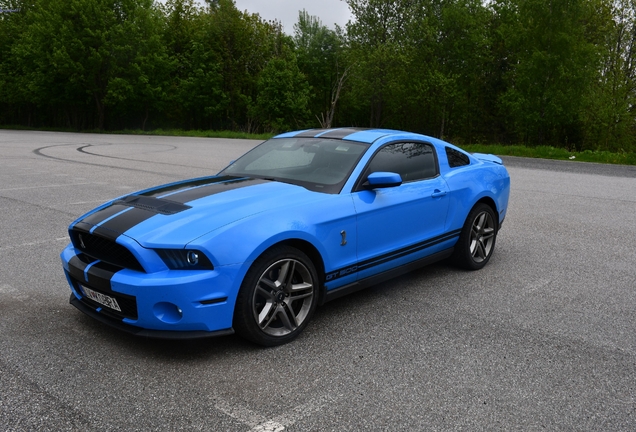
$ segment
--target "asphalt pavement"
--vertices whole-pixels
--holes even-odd
[[[246,140],[57,133],[0,130],[0,431],[62,430],[347,431],[523,430],[636,431],[636,168],[629,167],[504,157],[513,181],[510,208],[490,263],[481,271],[468,273],[443,262],[321,306],[307,329],[295,342],[266,350],[234,336],[185,342],[140,339],[109,328],[89,318],[68,304],[69,291],[58,254],[68,242],[67,226],[78,216],[109,199],[161,183],[212,174],[259,142]]]

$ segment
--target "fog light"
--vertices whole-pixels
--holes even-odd
[[[199,255],[197,252],[193,251],[188,251],[187,254],[187,261],[191,266],[195,266],[198,264],[199,260]]]
[[[181,309],[176,305],[171,303],[165,302],[161,302],[153,305],[153,312],[156,317],[161,321],[170,324],[176,323],[182,319],[183,313]]]

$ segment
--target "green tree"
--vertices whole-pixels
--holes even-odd
[[[303,126],[307,119],[309,114],[308,108],[310,89],[305,77],[299,70],[295,55],[289,46],[283,45],[280,55],[269,60],[265,68],[260,74],[258,82],[258,93],[255,103],[250,111],[253,117],[263,125],[265,129],[274,132],[278,132]]]
[[[248,111],[257,97],[259,76],[269,60],[279,51],[278,40],[282,31],[279,24],[264,22],[259,15],[239,12],[232,0],[218,0],[210,3],[201,17],[199,30],[195,38],[193,53],[192,72],[188,86],[192,91],[190,100],[198,100],[206,118],[205,127],[215,128],[240,129],[251,131],[253,127]],[[196,98],[202,93],[193,93],[202,90],[207,86],[207,102],[202,98]]]
[[[597,78],[593,81],[585,102],[585,110],[582,116],[585,137],[582,148],[586,149],[618,151],[636,151],[636,125],[635,121],[636,91],[636,0],[617,0],[609,4],[601,2],[597,8],[596,16],[604,17],[604,21],[607,25],[599,28],[603,42],[602,61]]]
[[[119,109],[136,105],[148,108],[161,93],[161,84],[156,82],[162,75],[166,60],[159,37],[160,21],[151,0],[40,0],[25,14],[26,27],[22,38],[12,47],[11,54],[15,61],[18,72],[22,77],[22,83],[27,100],[46,110],[53,112],[53,123],[63,115],[67,125],[77,128],[95,126],[104,128],[107,108]],[[94,121],[86,117],[87,112],[97,115]],[[86,109],[92,105],[94,110]]]
[[[347,0],[354,19],[346,25],[348,46],[347,61],[351,68],[350,89],[346,98],[350,112],[349,121],[355,125],[363,121],[371,127],[384,126],[398,126],[400,121],[396,112],[386,108],[395,104],[406,92],[404,86],[407,66],[410,60],[409,40],[406,36],[408,27],[412,21],[415,4],[412,0],[391,1],[387,0]],[[366,111],[368,116],[365,121],[361,115]]]
[[[406,30],[409,60],[404,79],[405,92],[396,106],[404,128],[417,130],[443,138],[449,137],[468,142],[479,139],[488,133],[481,125],[488,124],[493,105],[489,98],[489,83],[492,60],[489,29],[492,18],[492,12],[478,0],[434,0],[417,2],[412,13],[412,20]]]
[[[335,31],[324,26],[318,17],[310,15],[303,9],[299,14],[298,22],[294,26],[294,42],[299,70],[306,76],[311,89],[311,98],[309,104],[309,108],[314,117],[318,119],[324,127],[331,127],[335,108],[339,93],[346,76],[347,71],[341,58],[343,42],[342,37]]]
[[[505,91],[500,94],[499,102],[501,115],[507,120],[507,128],[512,134],[511,139],[536,144],[555,144],[564,143],[573,144],[581,140],[580,115],[582,111],[585,96],[597,76],[599,60],[597,43],[588,36],[597,34],[592,27],[597,23],[592,0],[498,0],[493,4],[502,22],[497,31],[511,57],[507,59],[507,72],[504,76]]]
[[[25,123],[29,124],[31,119],[31,112],[24,89],[21,75],[19,73],[19,66],[12,52],[17,42],[22,39],[25,29],[25,17],[30,5],[21,0],[0,0],[0,56],[0,122],[18,124],[23,118],[23,114],[27,114]]]

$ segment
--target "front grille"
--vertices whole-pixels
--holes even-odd
[[[74,229],[70,232],[72,242],[75,247],[93,258],[124,268],[140,271],[145,271],[134,255],[125,247],[117,243],[113,240],[109,239],[87,232]]]

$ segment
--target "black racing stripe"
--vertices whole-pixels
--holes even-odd
[[[169,200],[152,197],[134,195],[130,195],[116,202],[116,204],[120,204],[125,206],[139,208],[159,214],[168,215],[172,215],[191,208],[192,207],[177,203]]]
[[[92,215],[77,223],[73,228],[90,232],[114,241],[118,236],[144,221],[158,214],[173,214],[188,209],[185,203],[216,194],[252,185],[269,182],[267,180],[230,176],[212,177],[179,184],[153,190],[143,194],[127,196],[110,207],[104,209],[104,215],[109,214],[108,218],[118,213],[105,212],[112,207],[117,207],[121,210],[128,209],[128,210],[108,220],[107,217],[96,216],[91,219]],[[152,199],[170,192],[174,192],[166,199]],[[136,197],[143,197],[141,204],[136,204]]]
[[[156,215],[156,213],[154,212],[139,208],[130,208],[129,210],[109,220],[96,228],[92,233],[114,240],[122,233],[123,233],[140,223]]]
[[[328,131],[332,129],[312,129],[310,130],[305,131],[293,136],[292,138],[300,137],[301,138],[311,138],[315,137],[320,134]]]
[[[72,231],[79,231],[83,232],[90,233],[90,231],[94,226],[95,225],[88,224],[82,221],[78,221],[72,228]]]
[[[115,203],[92,214],[82,219],[81,222],[83,222],[92,225],[97,225],[101,223],[105,220],[114,215],[128,208],[126,206]]]
[[[435,238],[392,253],[381,257],[377,257],[358,264],[358,271],[363,270],[403,257],[451,239],[458,236],[459,234],[448,233],[447,235],[441,236]]]
[[[408,255],[425,249],[456,237],[461,233],[461,228],[444,234],[403,248],[365,260],[348,267],[335,270],[328,273],[330,282],[341,277],[377,266],[382,264]]]
[[[269,182],[268,180],[248,178],[239,178],[239,179],[197,187],[166,197],[171,201],[178,203],[183,204],[205,197],[235,189]]]
[[[91,263],[91,258],[87,257],[83,254],[72,256],[72,258],[69,261],[69,273],[72,278],[81,282],[85,281],[84,271],[87,265]]]
[[[234,180],[241,179],[240,177],[232,176],[210,176],[212,177],[207,177],[178,183],[161,186],[158,187],[139,195],[153,197],[161,196],[179,191],[184,191],[193,188],[206,185],[231,181]]]
[[[391,257],[397,255],[403,256],[403,252],[407,252],[414,249],[421,250],[422,246],[426,247],[429,244],[436,242],[441,239],[443,241],[456,236],[462,231],[460,230],[456,230],[416,243],[412,245],[383,254],[366,260],[358,263],[358,266],[365,266],[379,260],[383,260]]]
[[[358,132],[363,131],[369,129],[361,128],[342,128],[330,131],[320,136],[320,138],[343,139],[349,135]]]
[[[120,293],[113,293],[111,286],[111,278],[122,268],[103,262],[100,262],[90,267],[87,273],[88,278],[87,285],[92,288],[102,291],[107,294],[115,294],[120,295]]]
[[[84,254],[79,254],[72,257],[69,261],[69,273],[71,277],[81,284],[97,289],[106,293],[113,294],[110,281],[115,274],[123,268],[97,260]],[[92,263],[96,263],[89,268],[87,273],[86,268]]]
[[[161,186],[139,195],[130,195],[82,219],[75,227],[79,227],[83,223],[89,224],[90,227],[82,226],[88,232],[94,226],[104,222],[107,219],[132,206],[130,201],[139,196],[148,197],[154,197],[163,195],[180,190],[188,190],[194,187],[239,179],[239,177],[229,176],[220,177],[214,176],[165,186]]]

